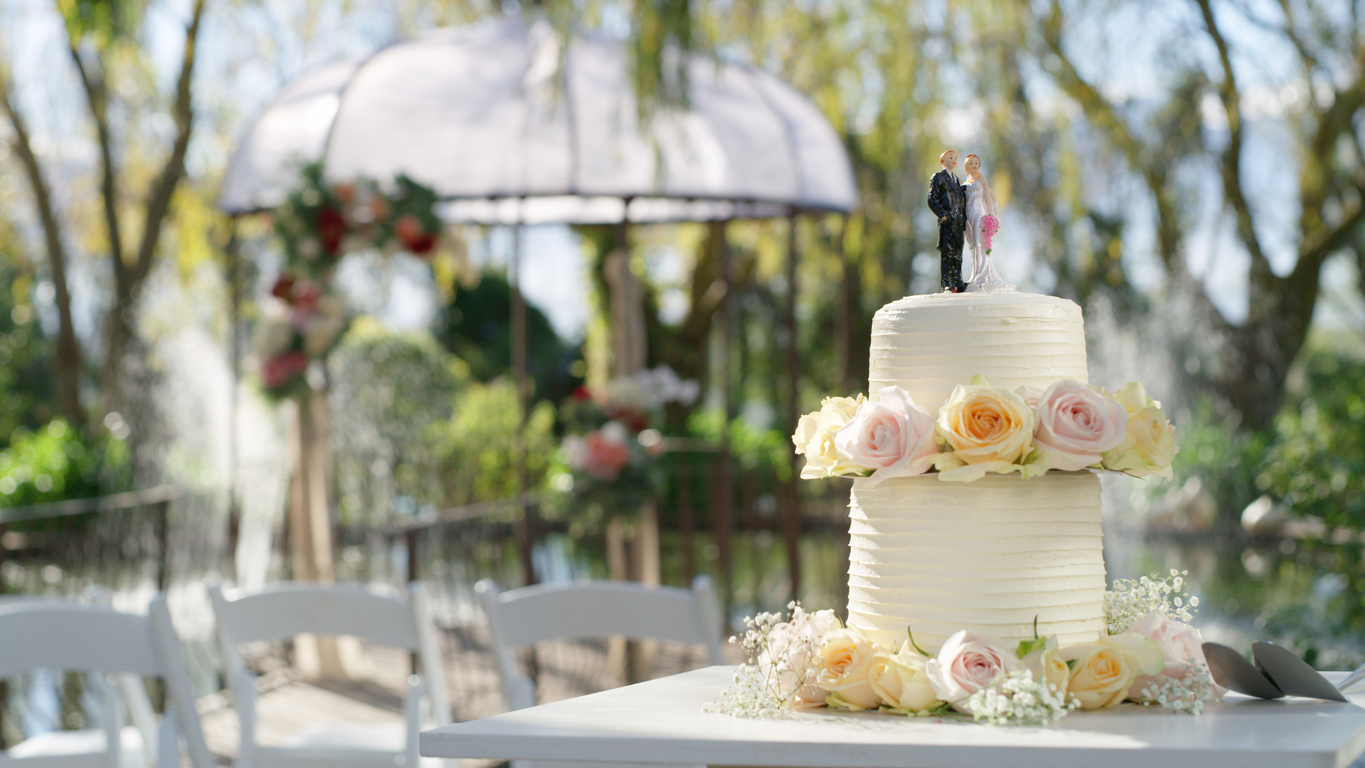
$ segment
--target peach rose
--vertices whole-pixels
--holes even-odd
[[[816,684],[828,691],[827,704],[832,707],[846,708],[857,711],[877,708],[882,701],[873,689],[869,678],[878,648],[872,641],[856,629],[846,628],[833,630],[827,634],[820,650],[819,671]]]
[[[1052,384],[1040,397],[1035,408],[1037,424],[1032,443],[1051,469],[1073,471],[1099,464],[1103,453],[1117,447],[1127,437],[1128,413],[1118,401],[1075,380],[1065,379]]]
[[[801,473],[801,478],[808,479],[865,473],[866,469],[858,467],[839,455],[835,445],[835,434],[853,418],[858,408],[866,400],[861,394],[855,398],[841,397],[831,397],[823,399],[821,410],[804,415],[800,420],[793,438],[796,453],[806,456],[807,463]]]
[[[1125,699],[1135,678],[1140,675],[1159,673],[1164,666],[1160,650],[1153,640],[1130,633],[1104,637],[1094,643],[1083,643],[1062,648],[1059,653],[1063,660],[1069,662],[1072,670],[1068,690],[1083,709],[1094,709],[1114,706]]]
[[[940,480],[974,481],[988,472],[1006,473],[1023,469],[1022,464],[1031,452],[1036,415],[1018,394],[990,387],[982,377],[976,376],[970,385],[958,385],[940,411],[937,426],[940,437],[951,450],[936,457],[934,462],[941,472]]]
[[[876,654],[869,676],[872,688],[886,707],[907,714],[926,710],[938,704],[937,695],[926,671],[926,658],[911,647],[908,640],[896,654],[883,651]]]
[[[929,413],[915,404],[908,394],[898,386],[887,386],[858,407],[854,417],[837,432],[835,442],[837,453],[855,465],[870,468],[874,471],[862,486],[870,488],[888,478],[922,475],[933,466],[933,457],[939,453],[934,430],[934,419]]]
[[[986,688],[998,677],[1018,669],[1018,661],[1014,655],[1002,649],[999,643],[981,635],[960,630],[950,637],[939,650],[937,656],[926,661],[926,672],[938,699],[947,702],[960,712],[971,714],[968,700],[971,695]]]

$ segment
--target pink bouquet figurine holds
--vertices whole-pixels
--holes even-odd
[[[999,229],[999,223],[997,218],[993,215],[988,214],[982,218],[982,243],[987,255],[991,254],[993,236]]]

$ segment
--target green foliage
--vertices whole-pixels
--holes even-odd
[[[0,221],[0,445],[20,426],[36,429],[51,417],[50,403],[54,396],[51,378],[50,344],[45,337],[29,295],[32,282],[30,275],[20,268],[18,257],[6,253],[8,228],[6,222]]]
[[[1358,530],[1365,529],[1365,396],[1359,385],[1365,378],[1365,361],[1332,352],[1310,352],[1302,362],[1302,383],[1294,388],[1275,422],[1275,438],[1255,478],[1255,487],[1279,499],[1296,514],[1317,516],[1332,526],[1346,526]]]
[[[398,494],[424,498],[442,493],[442,477],[431,469],[437,455],[430,428],[451,418],[451,402],[466,386],[467,367],[447,353],[429,335],[417,333],[396,333],[370,318],[358,318],[329,359],[331,440],[343,517],[350,520],[363,515],[386,518]]]
[[[476,285],[458,288],[451,302],[442,308],[434,325],[433,334],[447,350],[468,363],[471,375],[477,380],[486,382],[507,374],[511,367],[511,350],[510,315],[511,289],[505,275],[486,270]],[[560,402],[577,386],[579,380],[569,373],[571,365],[579,356],[578,350],[564,343],[555,332],[548,319],[540,309],[528,304],[526,310],[528,370],[535,387],[534,399]]]
[[[1219,414],[1209,400],[1203,399],[1189,415],[1176,418],[1178,451],[1172,464],[1175,488],[1192,478],[1199,478],[1204,490],[1216,500],[1221,517],[1235,525],[1242,510],[1259,495],[1255,483],[1257,469],[1264,457],[1269,435],[1239,429],[1239,422]],[[1164,483],[1159,490],[1168,490]]]
[[[519,492],[516,448],[519,413],[515,384],[504,376],[486,384],[470,384],[456,400],[449,421],[431,424],[429,428],[435,445],[436,461],[443,491],[434,501],[446,507],[516,496]],[[558,446],[553,434],[554,407],[542,401],[533,407],[525,425],[526,468],[529,490],[542,489]]]
[[[788,431],[759,428],[742,418],[731,421],[729,436],[731,454],[738,470],[750,474],[760,483],[763,491],[769,491],[792,478],[790,457],[794,448]],[[689,430],[693,436],[718,443],[724,423],[723,413],[713,409],[697,412],[689,421]]]
[[[20,428],[11,435],[9,448],[0,452],[0,507],[12,507],[53,502],[66,499],[92,497],[127,489],[128,454],[124,442],[108,434],[96,440],[84,440],[62,420],[58,419],[35,431]]]

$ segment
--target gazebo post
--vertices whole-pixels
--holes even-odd
[[[508,278],[511,300],[510,314],[511,354],[519,414],[514,445],[516,473],[523,514],[519,534],[524,579],[527,586],[537,582],[532,551],[536,519],[535,506],[527,497],[529,490],[526,431],[529,413],[529,389],[526,308],[524,297],[520,288],[520,268],[523,228],[520,200],[518,218],[512,229],[512,242],[508,266]]]
[[[839,217],[839,234],[834,239],[837,258],[842,267],[838,301],[836,303],[836,349],[842,384],[841,391],[855,391],[854,374],[852,368],[852,347],[850,338],[853,307],[853,290],[854,270],[845,252],[845,243],[849,218],[846,214]]]
[[[796,308],[798,288],[797,212],[793,206],[788,213],[787,290],[784,318],[787,332],[787,356],[788,392],[786,418],[789,428],[794,428],[800,416],[799,398],[800,374],[800,362]],[[800,545],[801,527],[801,502],[798,483],[801,459],[794,451],[789,456],[791,472],[788,482],[784,529],[789,568],[790,600],[799,600],[801,581]]]
[[[226,546],[228,565],[232,578],[238,579],[237,566],[237,548],[241,526],[238,490],[240,467],[238,453],[239,409],[239,393],[241,378],[241,338],[240,327],[242,296],[241,285],[240,244],[238,237],[238,216],[234,213],[229,216],[229,235],[225,250],[228,266],[231,323],[230,354],[230,366],[231,386],[228,407],[229,434],[228,439],[229,464],[228,479],[228,525]]]
[[[721,337],[720,358],[717,374],[720,391],[723,419],[721,429],[716,488],[718,495],[713,521],[722,586],[723,617],[728,617],[733,604],[734,592],[731,543],[733,524],[733,484],[730,436],[730,423],[733,416],[733,404],[730,390],[732,318],[731,252],[728,242],[728,220],[721,221],[721,239],[718,270],[723,291],[717,308],[719,333]]]

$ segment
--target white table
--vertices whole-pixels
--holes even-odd
[[[1197,717],[1126,705],[1111,710],[1075,712],[1051,727],[999,727],[930,718],[906,718],[872,713],[802,712],[784,720],[740,719],[701,711],[704,704],[715,701],[732,676],[731,667],[711,667],[667,678],[424,732],[420,739],[421,755],[439,757],[543,759],[825,768],[977,768],[1000,765],[1015,768],[1205,768],[1224,766],[1279,768],[1343,768],[1365,750],[1365,692],[1351,695],[1351,705],[1294,698],[1266,702],[1232,694]]]

